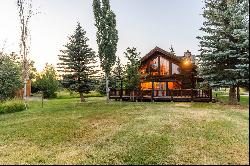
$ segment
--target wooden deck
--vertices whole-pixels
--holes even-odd
[[[128,90],[110,89],[109,95],[110,99],[120,100],[127,101],[164,101],[185,102],[192,102],[190,101],[199,102],[211,102],[212,100],[212,90],[189,89],[184,89],[164,90],[142,90],[140,91]]]

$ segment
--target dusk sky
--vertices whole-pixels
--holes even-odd
[[[143,56],[156,46],[168,51],[172,43],[175,52],[178,56],[182,56],[187,49],[194,54],[198,54],[199,47],[197,38],[195,37],[202,33],[198,30],[202,26],[203,20],[201,14],[204,3],[200,0],[111,0],[111,7],[116,15],[118,32],[119,38],[117,55],[122,59],[124,65],[126,61],[123,53],[127,47],[136,47],[141,54]],[[59,50],[64,49],[63,45],[67,44],[67,37],[73,33],[76,27],[78,20],[86,31],[89,39],[89,44],[97,53],[96,34],[96,29],[94,25],[94,19],[92,5],[92,0],[33,0],[33,8],[41,13],[32,18],[30,27],[31,33],[31,51],[29,58],[35,61],[35,67],[41,72],[46,62],[55,65],[58,61]],[[3,49],[6,53],[15,52],[20,52],[18,47],[20,36],[18,14],[16,4],[16,0],[0,0],[0,50]]]

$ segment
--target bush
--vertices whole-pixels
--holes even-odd
[[[59,84],[57,77],[56,71],[52,65],[50,65],[46,64],[45,68],[40,74],[36,76],[36,80],[33,84],[35,85],[33,85],[36,89],[36,91],[41,91],[43,94],[45,99],[46,98],[56,98],[56,94],[54,93],[58,90]]]
[[[25,110],[25,105],[23,101],[17,100],[9,100],[11,101],[7,101],[0,104],[0,114],[11,113],[15,112],[19,112]]]

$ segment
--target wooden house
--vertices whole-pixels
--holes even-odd
[[[206,101],[208,102],[212,100],[212,90],[204,90],[196,89],[197,82],[203,81],[202,79],[197,77],[197,74],[194,56],[188,51],[184,53],[184,56],[176,56],[174,53],[168,52],[158,47],[156,47],[142,58],[140,67],[141,79],[138,91],[125,90],[121,88],[119,89],[110,89],[110,98],[113,99],[131,100],[135,100],[166,101]]]

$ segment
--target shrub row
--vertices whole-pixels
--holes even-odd
[[[23,101],[17,100],[9,100],[11,101],[6,101],[2,103],[0,103],[0,114],[10,113],[17,112],[25,110],[25,105]]]

